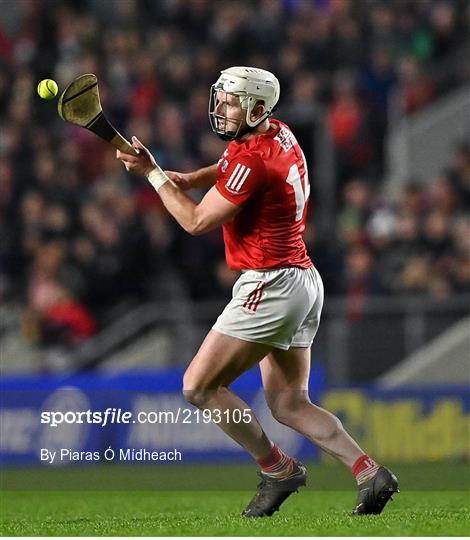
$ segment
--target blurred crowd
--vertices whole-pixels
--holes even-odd
[[[397,88],[401,112],[412,115],[450,87],[470,78],[465,69],[434,77],[427,66],[446,58],[464,43],[470,28],[470,8],[464,0],[270,0],[248,1],[172,0],[3,0],[0,24],[0,207],[1,211],[0,298],[21,300],[25,306],[25,332],[36,341],[81,343],[131,306],[148,299],[228,297],[236,275],[225,266],[220,230],[195,239],[186,235],[165,212],[157,196],[144,180],[126,173],[111,147],[84,130],[62,122],[55,113],[56,102],[42,102],[34,91],[39,79],[53,77],[62,89],[77,75],[92,72],[99,76],[101,101],[106,114],[123,134],[140,136],[163,168],[186,171],[216,162],[225,145],[210,132],[207,116],[209,88],[222,68],[232,65],[254,65],[274,71],[281,81],[281,102],[276,116],[293,124],[312,117],[318,107],[326,108],[328,129],[335,148],[337,164],[337,228],[329,238],[318,236],[314,210],[310,214],[306,237],[313,260],[325,279],[328,295],[347,295],[356,306],[368,295],[417,293],[441,296],[470,290],[469,206],[470,202],[470,151],[462,144],[449,159],[449,167],[432,182],[410,182],[398,203],[382,199],[380,192],[389,96]],[[310,179],[315,184],[315,163],[310,163]]]
[[[351,317],[359,316],[364,301],[368,295],[423,295],[444,299],[454,294],[470,293],[470,145],[461,144],[456,150],[447,169],[426,185],[411,181],[405,187],[399,200],[392,203],[378,194],[372,184],[360,177],[353,178],[345,186],[343,192],[343,203],[337,218],[336,241],[326,244],[312,235],[310,250],[317,266],[322,270],[327,290],[343,294],[348,298]]]

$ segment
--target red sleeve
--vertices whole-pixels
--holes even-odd
[[[228,165],[224,172],[219,164],[217,171],[217,178],[216,187],[220,194],[230,202],[238,206],[243,206],[259,189],[266,182],[266,173],[264,163],[258,156],[248,154],[235,157]]]

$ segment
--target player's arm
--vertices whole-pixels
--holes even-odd
[[[181,190],[188,190],[194,188],[201,188],[213,186],[216,182],[217,176],[217,164],[216,164],[202,168],[192,172],[184,173],[173,171],[164,171],[174,184],[176,184]]]
[[[197,204],[178,188],[170,182],[167,182],[158,189],[158,193],[161,198],[164,205],[168,211],[189,234],[196,235],[203,234],[222,225],[224,223],[232,219],[242,208],[228,201],[219,193],[214,186],[210,189],[199,204]]]
[[[177,186],[172,183],[169,178],[158,166],[150,152],[134,136],[133,141],[134,147],[140,151],[140,155],[134,156],[117,151],[116,155],[124,164],[127,170],[142,174],[147,177],[159,194],[166,209],[189,234],[196,235],[202,234],[219,226],[233,218],[242,208],[224,198],[213,186],[198,205]]]

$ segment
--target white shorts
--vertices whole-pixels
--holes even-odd
[[[219,332],[242,340],[270,345],[275,348],[287,350],[291,347],[310,347],[317,331],[319,325],[324,296],[323,284],[320,275],[314,267],[307,269],[288,267],[269,271],[250,270],[244,271],[233,287],[232,299],[218,318],[212,329]]]

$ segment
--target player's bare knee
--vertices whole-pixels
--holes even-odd
[[[183,394],[186,401],[195,406],[199,408],[203,408],[207,400],[207,396],[205,390],[200,390],[194,389],[190,390],[183,388]]]
[[[272,414],[275,419],[282,424],[290,426],[295,423],[296,419],[305,407],[311,405],[311,403],[308,397],[305,393],[288,393],[280,391],[282,392],[278,392],[266,393],[266,400]]]
[[[215,390],[209,388],[207,381],[204,381],[199,378],[192,376],[188,369],[183,378],[183,396],[189,403],[199,408],[203,408]]]
[[[183,390],[182,388],[183,395],[186,401],[195,406],[199,407],[203,400],[204,388],[200,380],[192,376],[190,369],[185,372],[183,379]]]

